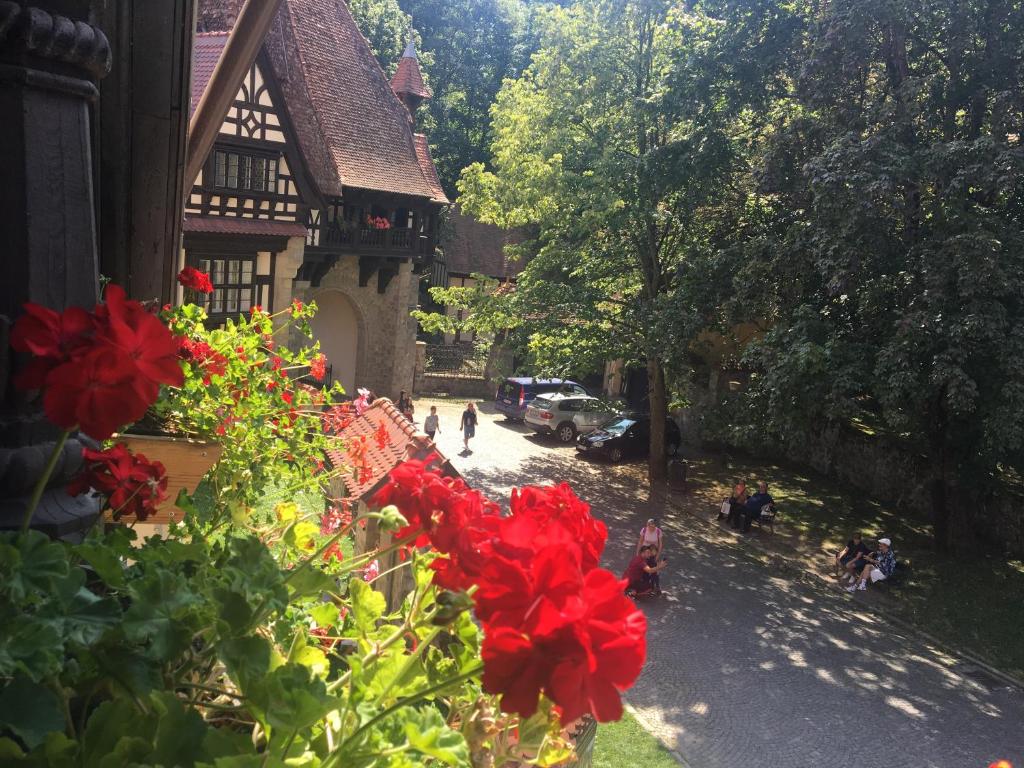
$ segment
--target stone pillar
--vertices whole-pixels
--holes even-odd
[[[34,302],[59,311],[69,306],[93,307],[97,299],[98,285],[89,106],[97,97],[96,81],[110,71],[111,53],[106,36],[97,28],[41,8],[0,1],[0,149],[3,182],[0,186],[0,241],[4,242],[3,278],[0,282],[0,528],[18,528],[37,479],[41,476],[58,431],[45,420],[35,402],[15,390],[10,380],[17,363],[8,345],[10,325],[17,319],[25,302]],[[55,536],[70,536],[90,526],[98,513],[97,503],[84,497],[70,498],[62,489],[81,464],[81,446],[76,439],[69,440],[33,519],[33,525]]]
[[[423,393],[426,359],[426,353],[427,343],[424,341],[416,340],[413,393],[418,394]]]

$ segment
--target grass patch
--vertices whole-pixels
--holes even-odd
[[[781,511],[777,524],[776,545],[791,546],[827,563],[828,556],[820,550],[837,551],[843,547],[851,532],[859,529],[869,541],[885,536],[892,538],[898,559],[909,564],[911,572],[906,583],[888,593],[896,611],[928,633],[954,646],[979,656],[1013,675],[1024,676],[1024,643],[1011,641],[1024,635],[1024,562],[1003,556],[966,552],[941,555],[933,551],[931,526],[926,520],[864,496],[861,492],[816,473],[746,457],[711,460],[703,457],[691,463],[691,478],[699,485],[729,484],[744,478],[750,487],[758,479],[766,479]]]
[[[624,712],[621,721],[599,725],[593,755],[593,768],[624,768],[628,766],[643,766],[643,768],[679,768],[679,764],[668,750],[653,736],[645,730],[629,712]]]

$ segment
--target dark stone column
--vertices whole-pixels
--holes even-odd
[[[43,417],[37,404],[12,387],[11,374],[18,363],[7,344],[10,326],[20,314],[22,304],[30,301],[58,310],[71,306],[91,307],[97,301],[98,281],[94,212],[89,103],[97,97],[96,81],[110,70],[111,51],[104,33],[84,22],[60,14],[79,7],[67,0],[33,7],[0,0],[0,231],[2,278],[0,282],[0,529],[19,526],[30,494],[43,469],[58,433]],[[85,497],[70,498],[62,489],[81,463],[81,445],[74,438],[68,442],[32,523],[53,536],[72,536],[90,526],[98,513],[97,503]]]

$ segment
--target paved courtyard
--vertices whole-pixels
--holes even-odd
[[[426,415],[430,402],[438,403],[442,430],[437,443],[469,482],[500,501],[514,486],[567,480],[611,529],[604,564],[619,573],[631,555],[637,532],[647,517],[657,517],[665,531],[669,568],[662,579],[667,595],[641,604],[649,619],[648,661],[641,677],[627,697],[644,723],[682,756],[690,768],[810,768],[822,765],[881,765],[892,768],[983,768],[999,757],[1024,767],[1024,694],[861,611],[854,598],[771,575],[735,536],[648,495],[639,465],[617,465],[577,458],[573,449],[533,435],[521,425],[507,424],[485,402],[471,453],[462,457],[458,422],[463,403],[418,400],[417,422]],[[714,516],[714,500],[708,498],[708,517]]]

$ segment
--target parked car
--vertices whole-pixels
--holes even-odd
[[[624,415],[611,420],[589,434],[580,434],[577,440],[577,450],[585,453],[605,455],[613,462],[618,462],[628,457],[645,457],[649,454],[650,438],[650,417],[642,415]],[[665,436],[667,455],[672,456],[677,453],[681,442],[681,436],[678,425],[669,417],[666,421]]]
[[[499,386],[495,398],[495,409],[509,420],[524,421],[527,406],[540,394],[552,394],[556,393],[582,395],[589,394],[583,386],[570,380],[554,379],[537,379],[529,377],[509,377]]]
[[[525,423],[533,427],[540,434],[555,434],[562,443],[572,443],[578,435],[591,432],[615,416],[617,412],[609,405],[596,397],[555,393],[546,395],[539,395],[528,405],[525,414]]]

